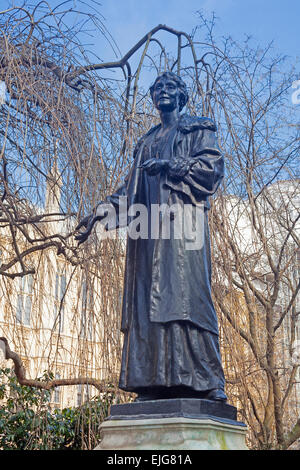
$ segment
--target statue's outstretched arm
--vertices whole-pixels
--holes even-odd
[[[109,196],[103,201],[99,202],[93,210],[92,213],[80,220],[80,221],[75,230],[78,231],[84,226],[85,230],[78,233],[75,237],[79,245],[87,240],[96,222],[101,220],[105,218],[107,214],[107,210],[110,207],[115,210],[118,219],[119,212],[120,198],[123,197],[127,197],[127,191],[126,184],[124,184],[113,194]],[[115,226],[109,227],[112,229],[118,228],[118,224],[117,220]]]

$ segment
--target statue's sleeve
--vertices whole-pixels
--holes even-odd
[[[104,226],[105,230],[113,230],[127,226],[127,186],[125,182],[124,184],[117,189],[114,193],[108,196],[102,201],[99,202],[96,207],[96,215],[102,226]]]
[[[198,202],[214,194],[218,187],[224,175],[224,161],[217,143],[216,133],[212,130],[208,129],[200,129],[189,134],[185,137],[191,139],[190,144],[190,154],[184,158],[175,158],[169,162],[169,166],[167,176],[166,185],[176,191],[182,192],[189,196],[193,202]]]

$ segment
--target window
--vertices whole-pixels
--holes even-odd
[[[19,282],[19,292],[17,297],[17,301],[16,318],[17,322],[26,325],[30,325],[30,320],[32,305],[33,281],[34,281],[32,274],[26,276],[20,277]]]
[[[58,328],[59,332],[62,332],[64,328],[64,308],[66,289],[66,276],[65,271],[59,271],[56,273],[55,286],[55,291],[54,314],[54,327]]]
[[[60,402],[60,387],[55,387],[53,393],[53,402],[59,404]],[[59,379],[61,378],[59,373],[56,373],[55,375],[55,379]]]
[[[296,249],[294,265],[293,266],[293,273],[294,279],[296,283],[297,284],[299,280],[300,274],[300,249]]]
[[[81,384],[77,385],[77,406],[81,406],[83,403],[89,399],[89,385],[87,384]]]
[[[80,337],[85,338],[91,340],[93,331],[93,308],[94,304],[93,291],[93,287],[88,279],[84,279],[82,283],[82,293],[81,314]]]

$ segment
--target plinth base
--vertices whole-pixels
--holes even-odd
[[[235,420],[237,409],[225,403],[215,402],[208,400],[186,399],[170,399],[111,406],[111,415],[101,425],[101,442],[94,450],[248,450],[245,443],[246,425]]]

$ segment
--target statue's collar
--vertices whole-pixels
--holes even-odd
[[[180,115],[178,123],[177,130],[179,133],[176,138],[178,144],[183,138],[183,134],[187,134],[194,131],[204,129],[208,129],[213,131],[217,130],[215,123],[210,118],[206,117],[202,117],[192,116],[186,114]],[[161,127],[160,123],[149,130],[141,139],[137,145],[137,148],[140,148],[141,145],[146,145],[148,141],[148,137]]]
[[[177,129],[184,133],[189,133],[201,129],[208,129],[213,131],[217,130],[215,123],[211,119],[207,117],[203,117],[191,116],[187,114],[182,114],[179,118],[178,125]],[[161,127],[161,124],[157,124],[159,125],[153,127],[145,136],[145,137],[153,133],[153,132]]]
[[[178,123],[178,128],[181,132],[186,133],[192,132],[199,129],[208,129],[214,131],[216,131],[216,126],[212,120],[210,118],[206,117],[202,117],[192,116],[186,114],[182,114],[184,115],[181,115]]]

